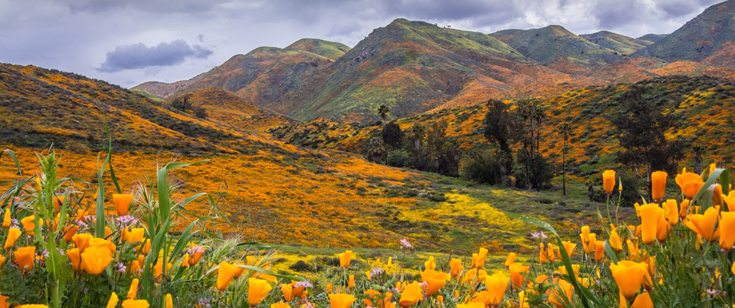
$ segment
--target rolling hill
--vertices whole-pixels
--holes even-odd
[[[344,246],[382,247],[408,236],[433,248],[441,244],[434,239],[439,232],[407,226],[397,228],[395,222],[368,228],[369,223],[390,219],[385,212],[408,213],[417,203],[434,204],[439,192],[428,184],[437,179],[433,176],[371,164],[354,154],[330,151],[315,151],[283,143],[265,135],[241,131],[233,125],[200,119],[172,108],[166,104],[102,81],[90,79],[80,75],[35,67],[0,64],[0,150],[10,149],[15,152],[26,177],[40,172],[36,154],[53,149],[61,157],[59,175],[96,183],[96,169],[100,167],[98,156],[106,143],[105,124],[110,128],[114,153],[113,164],[123,192],[131,193],[137,185],[155,177],[156,169],[169,162],[205,162],[176,171],[171,178],[185,195],[202,192],[210,192],[227,220],[221,219],[211,228],[216,232],[241,234],[246,239],[275,243]],[[213,117],[228,117],[233,115],[216,110],[215,106],[243,105],[243,100],[217,88],[192,93],[192,100],[210,107]],[[9,180],[19,177],[13,159],[3,151],[0,157],[0,179]],[[211,214],[209,205],[201,199],[186,206],[189,212],[199,215]],[[490,241],[489,235],[476,235],[477,241]],[[10,183],[0,183],[0,191],[8,190]],[[106,199],[111,203],[112,191],[108,189]],[[106,176],[105,182],[112,187],[111,179]],[[250,112],[259,112],[258,107],[251,107]],[[95,187],[90,187],[88,193],[94,193]]]
[[[620,61],[621,57],[617,52],[597,44],[577,35],[558,25],[552,25],[540,29],[522,30],[503,30],[489,34],[492,36],[506,43],[525,56],[542,64],[550,64],[561,59],[567,60],[579,66],[586,66],[603,65]]]
[[[595,175],[603,169],[614,167],[612,160],[619,147],[611,121],[618,112],[620,103],[616,101],[633,83],[604,86],[593,86],[580,88],[546,99],[539,99],[538,103],[547,109],[541,139],[541,152],[555,164],[561,164],[561,140],[556,129],[563,123],[570,123],[573,132],[570,139],[566,158],[572,174],[584,177]],[[635,84],[645,87],[644,99],[657,106],[665,113],[674,113],[680,118],[682,127],[678,130],[669,132],[667,138],[682,138],[687,146],[701,145],[706,148],[705,158],[730,164],[735,161],[735,122],[732,118],[732,112],[735,108],[735,81],[710,77],[666,76],[640,81]],[[354,125],[319,119],[309,123],[283,127],[273,130],[273,135],[284,141],[298,145],[319,149],[330,148],[361,153],[365,144],[372,136],[379,136],[383,125]],[[484,103],[473,106],[442,110],[431,114],[424,114],[400,119],[396,121],[404,132],[418,122],[425,127],[443,121],[447,123],[446,133],[450,140],[456,141],[461,149],[467,152],[489,146],[484,136],[483,122],[486,111]],[[692,164],[691,150],[687,150],[688,154],[684,164]],[[513,106],[516,102],[506,101]]]
[[[205,109],[208,118],[230,126],[237,130],[244,131],[256,131],[260,132],[283,125],[294,124],[298,122],[292,119],[272,112],[256,106],[245,100],[229,92],[217,87],[212,87],[184,94],[172,99],[183,99],[184,95],[195,108],[199,107]]]
[[[670,35],[647,34],[637,39],[606,31],[579,36],[558,25],[528,30],[504,30],[489,34],[438,27],[425,22],[396,19],[387,26],[378,28],[352,48],[337,43],[311,39],[300,40],[285,48],[260,47],[244,55],[236,55],[221,65],[192,79],[169,84],[145,83],[136,88],[160,95],[176,96],[212,87],[219,87],[236,95],[261,108],[302,121],[326,117],[345,122],[369,122],[379,119],[376,109],[384,104],[391,109],[391,119],[451,108],[474,105],[491,98],[508,100],[530,98],[549,98],[580,87],[636,82],[661,76],[678,75],[731,78],[735,75],[730,20],[733,0],[713,6]],[[696,57],[667,56],[659,52],[689,52],[692,48],[699,49]],[[701,37],[700,43],[692,42],[692,37]]]
[[[591,42],[617,52],[621,55],[629,55],[634,53],[639,50],[640,50],[653,43],[654,42],[642,39],[637,39],[607,31],[602,31],[591,34],[583,34],[578,36],[586,39]]]
[[[730,0],[712,6],[669,35],[635,54],[639,56],[656,57],[668,62],[688,60],[693,61],[700,61],[723,49],[725,43],[735,41],[735,1]]]

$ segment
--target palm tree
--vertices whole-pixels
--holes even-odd
[[[566,195],[565,174],[565,163],[566,143],[567,141],[572,132],[571,126],[567,123],[563,123],[559,128],[559,133],[561,133],[563,137],[563,152],[562,150],[563,164],[562,170],[563,178],[563,193],[564,197]]]
[[[702,166],[703,158],[702,156],[704,153],[705,148],[701,145],[697,145],[693,147],[693,151],[695,156],[694,159],[695,161],[693,173],[700,174],[702,171]]]
[[[378,110],[378,114],[382,119],[384,123],[390,110],[385,104],[381,104]]]

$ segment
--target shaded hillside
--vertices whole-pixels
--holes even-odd
[[[615,100],[631,87],[629,83],[607,86],[596,86],[577,89],[548,99],[541,100],[540,104],[547,108],[541,144],[542,153],[558,165],[561,161],[561,140],[555,129],[563,123],[570,123],[573,133],[568,146],[567,159],[571,164],[572,173],[582,176],[589,176],[612,166],[613,154],[619,150],[611,124],[612,117],[616,115],[620,104]],[[645,86],[644,100],[656,105],[667,113],[677,114],[681,120],[681,129],[669,133],[668,138],[682,138],[688,146],[701,145],[706,147],[705,157],[728,163],[735,161],[735,124],[732,113],[735,108],[735,85],[732,81],[704,76],[700,77],[670,76],[646,80],[636,83]],[[320,120],[298,126],[284,127],[273,131],[274,135],[290,143],[316,148],[331,148],[361,153],[363,144],[372,136],[379,136],[382,125],[352,125]],[[406,131],[416,123],[420,123],[425,127],[440,121],[447,121],[447,137],[456,141],[463,150],[468,151],[478,147],[489,146],[484,137],[483,122],[486,110],[484,103],[473,106],[439,111],[433,114],[425,114],[396,120],[402,130]],[[687,165],[693,161],[688,155]]]
[[[583,34],[579,36],[588,40],[589,41],[598,45],[615,51],[622,55],[629,55],[652,44],[654,42],[640,39],[636,39],[608,31],[602,31],[591,34]]]
[[[683,60],[700,61],[721,50],[724,44],[735,40],[735,0],[730,0],[712,6],[666,37],[636,54],[640,56],[655,57],[671,62]]]
[[[0,144],[27,147],[48,148],[52,143],[57,148],[66,148],[82,153],[100,148],[106,139],[103,125],[107,124],[114,140],[114,147],[120,150],[142,151],[171,150],[183,153],[210,152],[235,153],[247,153],[270,147],[269,142],[246,136],[237,130],[214,122],[200,119],[172,108],[167,104],[155,101],[115,85],[74,74],[30,66],[0,64]]]
[[[492,36],[506,43],[525,56],[542,64],[549,64],[560,59],[565,59],[577,65],[583,66],[602,65],[616,62],[621,60],[620,55],[613,50],[603,47],[578,36],[562,27],[557,25],[551,25],[540,29],[520,30],[503,30],[490,34]]]
[[[190,80],[184,80],[171,83],[157,82],[155,81],[145,82],[132,88],[140,90],[156,95],[156,96],[165,98],[177,91],[187,86],[196,79],[196,77]]]
[[[291,119],[260,108],[237,96],[220,88],[212,87],[179,96],[174,99],[182,99],[185,95],[194,108],[204,108],[207,114],[207,119],[215,120],[225,124],[230,125],[236,129],[243,131],[264,131],[268,129],[282,125],[295,124],[297,121]]]
[[[314,39],[302,39],[283,49],[272,47],[260,47],[244,55],[236,55],[221,65],[186,82],[186,86],[179,88],[172,94],[176,96],[212,87],[218,87],[236,94],[254,104],[286,115],[291,109],[275,105],[269,105],[285,93],[299,89],[314,75],[345,53],[350,48],[342,44]]]
[[[652,43],[655,43],[669,35],[667,34],[647,34],[637,38],[639,40],[648,41]]]

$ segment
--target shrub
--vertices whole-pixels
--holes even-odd
[[[467,158],[460,172],[462,178],[485,184],[496,185],[501,183],[501,165],[497,160],[493,152],[489,150],[486,150],[481,153],[469,158]]]
[[[386,160],[387,165],[395,167],[402,167],[406,166],[406,165],[409,160],[408,153],[404,150],[396,150],[392,152],[387,156],[387,162]]]
[[[194,108],[194,112],[195,116],[202,119],[206,119],[208,116],[208,114],[205,108],[201,106]]]

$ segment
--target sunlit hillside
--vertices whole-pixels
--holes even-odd
[[[562,141],[557,128],[564,123],[570,124],[573,132],[568,145],[567,162],[571,164],[571,172],[585,177],[595,175],[602,170],[613,166],[612,160],[618,149],[614,128],[610,122],[618,112],[620,103],[615,100],[629,89],[631,84],[612,85],[580,88],[548,99],[538,100],[546,109],[541,139],[541,152],[557,164],[561,164]],[[735,104],[735,85],[730,80],[707,77],[670,76],[641,81],[636,84],[645,86],[644,99],[658,106],[665,113],[673,113],[680,116],[681,129],[669,132],[668,139],[682,138],[688,147],[699,145],[707,147],[706,157],[727,162],[732,161],[735,141],[735,125],[730,114]],[[289,143],[316,148],[331,148],[356,152],[363,152],[363,145],[371,136],[380,136],[382,125],[364,125],[342,124],[321,119],[295,126],[286,126],[273,130],[274,135]],[[396,120],[403,131],[408,131],[415,122],[427,127],[432,123],[443,121],[447,122],[447,136],[459,143],[461,149],[466,151],[489,146],[484,136],[483,121],[487,110],[483,103],[470,107],[440,110],[433,113]],[[515,101],[505,101],[514,106]]]

